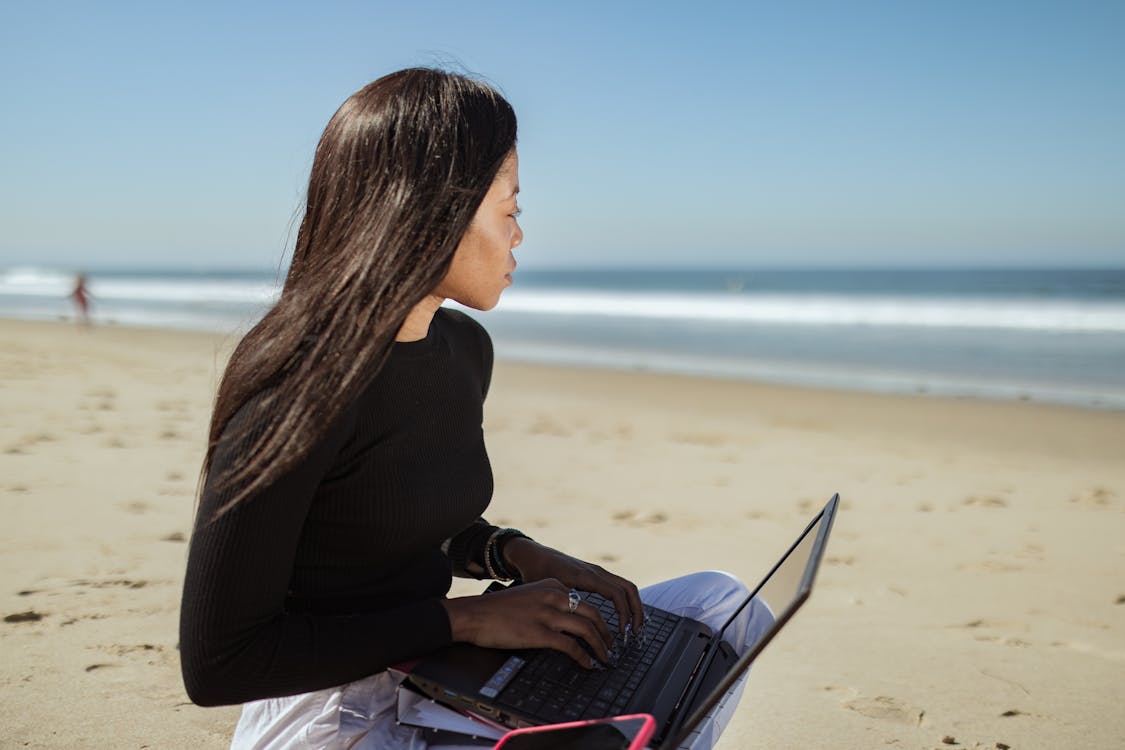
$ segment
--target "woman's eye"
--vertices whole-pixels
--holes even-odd
[[[517,218],[522,214],[522,210],[521,208],[517,208],[509,215],[513,218]]]

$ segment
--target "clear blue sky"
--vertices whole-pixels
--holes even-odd
[[[404,66],[450,62],[488,78],[505,92],[520,116],[525,269],[570,265],[877,266],[1125,266],[1125,2],[964,2],[503,3],[475,2],[3,3],[0,19],[0,268],[16,265],[194,267],[275,265],[286,247],[317,137],[340,101],[369,80]]]

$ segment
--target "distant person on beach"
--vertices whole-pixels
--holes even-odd
[[[87,285],[86,275],[80,272],[76,275],[73,289],[69,296],[74,303],[76,312],[76,320],[80,325],[87,326],[91,326],[91,321],[89,313],[90,294]]]
[[[709,624],[722,623],[747,594],[745,586],[726,573],[699,573],[639,590],[631,581],[483,519],[494,485],[482,431],[483,403],[490,384],[494,354],[489,336],[470,316],[441,306],[447,298],[479,311],[494,308],[517,266],[512,251],[521,244],[516,115],[496,90],[466,76],[426,69],[408,69],[378,79],[348,98],[330,120],[315,151],[305,212],[279,301],[236,347],[222,378],[214,407],[184,585],[180,628],[182,671],[189,697],[199,705],[245,704],[232,743],[237,748],[426,747],[422,733],[395,723],[396,676],[388,668],[458,641],[500,648],[542,647],[563,651],[586,669],[610,659],[610,644],[644,628],[642,601],[691,614]],[[523,582],[498,593],[448,598],[452,575]],[[614,603],[621,626],[616,634],[574,590],[600,592]],[[744,647],[747,628],[732,627],[732,646]]]

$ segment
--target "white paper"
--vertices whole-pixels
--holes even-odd
[[[464,713],[445,706],[411,690],[399,688],[398,693],[397,718],[400,723],[412,726],[435,729],[494,740],[500,739],[508,730],[496,726],[484,719],[474,719]]]

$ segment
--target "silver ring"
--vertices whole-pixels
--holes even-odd
[[[582,600],[578,591],[572,588],[568,593],[568,605],[570,613],[575,613]]]

